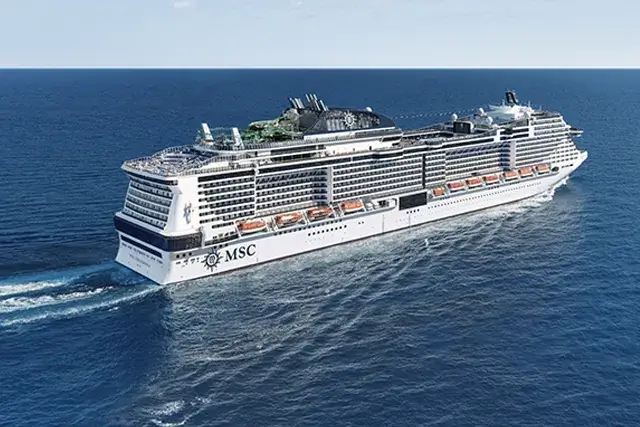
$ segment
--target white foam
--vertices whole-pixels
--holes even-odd
[[[3,297],[45,290],[63,286],[77,280],[86,275],[111,270],[114,266],[110,263],[103,263],[94,265],[61,270],[55,270],[47,272],[35,273],[0,281],[0,297]],[[115,283],[120,283],[116,280]]]
[[[64,318],[75,317],[98,310],[111,308],[115,306],[142,298],[147,295],[157,292],[163,289],[161,286],[153,285],[136,292],[126,295],[122,297],[109,300],[92,303],[91,300],[87,303],[75,306],[44,312],[38,310],[35,314],[23,316],[3,321],[0,321],[0,326],[5,327],[20,324],[26,324],[44,320]],[[32,313],[32,309],[24,312],[27,313]]]
[[[3,300],[0,300],[0,313],[7,313],[21,310],[25,310],[43,307],[66,302],[88,298],[101,293],[110,288],[98,288],[88,291],[73,292],[64,294],[54,295],[43,295],[35,297],[14,297]]]
[[[46,289],[58,287],[64,285],[69,282],[62,280],[56,280],[52,281],[40,281],[14,284],[6,285],[0,285],[0,297],[8,296],[30,292],[40,291]]]
[[[146,411],[155,417],[149,421],[158,426],[165,427],[181,426],[186,424],[190,419],[194,415],[198,412],[190,409],[195,407],[195,408],[210,404],[212,400],[211,398],[198,396],[187,404],[184,400],[180,400],[164,403],[159,408]],[[157,419],[163,417],[174,417],[186,409],[188,409],[188,414],[183,415],[181,421],[171,422]]]
[[[173,423],[169,422],[164,422],[160,420],[153,418],[155,419],[151,419],[151,422],[158,426],[163,427],[175,427],[184,425],[186,423],[187,419],[185,419],[180,422]]]
[[[158,416],[169,416],[175,414],[181,410],[185,406],[185,402],[183,400],[174,401],[165,403],[160,408],[151,411],[152,414]]]

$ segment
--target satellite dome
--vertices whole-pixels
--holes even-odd
[[[452,122],[457,120],[458,119],[458,115],[455,113],[454,112],[451,116],[451,120]]]

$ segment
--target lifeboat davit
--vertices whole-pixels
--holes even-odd
[[[436,197],[440,197],[445,195],[445,189],[441,187],[436,187],[438,188],[433,189],[433,195]]]
[[[260,219],[258,220],[251,220],[243,221],[238,223],[238,229],[243,233],[251,233],[261,231],[266,229],[266,222]]]
[[[363,201],[355,200],[353,201],[347,201],[340,204],[340,206],[342,210],[345,214],[347,213],[351,213],[356,212],[362,210],[364,207]]]
[[[482,179],[477,177],[475,177],[467,179],[467,184],[469,188],[472,188],[477,187],[482,185]]]
[[[314,220],[325,218],[333,213],[333,209],[329,207],[325,206],[321,206],[319,207],[315,207],[307,210],[306,212],[309,219],[313,221]]]
[[[523,168],[519,169],[519,174],[523,177],[529,177],[533,175],[532,169],[527,167],[528,168]]]
[[[299,222],[304,218],[300,212],[294,212],[292,213],[282,214],[275,217],[276,224],[280,227],[292,225]]]
[[[457,181],[455,182],[451,182],[447,184],[447,185],[451,192],[452,191],[457,191],[464,190],[464,183],[461,181]]]
[[[499,182],[499,178],[495,175],[488,175],[484,177],[484,179],[487,185],[494,184]]]
[[[536,166],[536,170],[538,174],[545,174],[550,172],[549,166],[545,164],[541,165]]]
[[[513,180],[518,178],[518,176],[516,172],[512,171],[506,171],[508,172],[504,172],[504,179],[507,181]]]

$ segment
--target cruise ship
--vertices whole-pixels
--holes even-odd
[[[121,166],[130,179],[124,204],[113,220],[120,240],[115,261],[159,284],[170,284],[214,275],[415,226],[532,197],[549,190],[573,172],[586,160],[588,153],[576,147],[574,140],[582,131],[567,124],[560,113],[521,105],[514,91],[508,91],[501,105],[489,105],[465,116],[452,115],[449,120],[419,129],[403,131],[388,117],[369,108],[330,108],[314,94],[307,94],[305,103],[299,98],[289,98],[289,105],[278,118],[250,123],[247,128],[212,128],[203,123],[194,144],[168,148],[147,157],[127,161]]]

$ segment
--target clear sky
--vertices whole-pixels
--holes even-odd
[[[0,66],[165,66],[312,67],[351,66],[355,67],[562,66],[640,66],[640,0],[258,0],[0,0]]]

